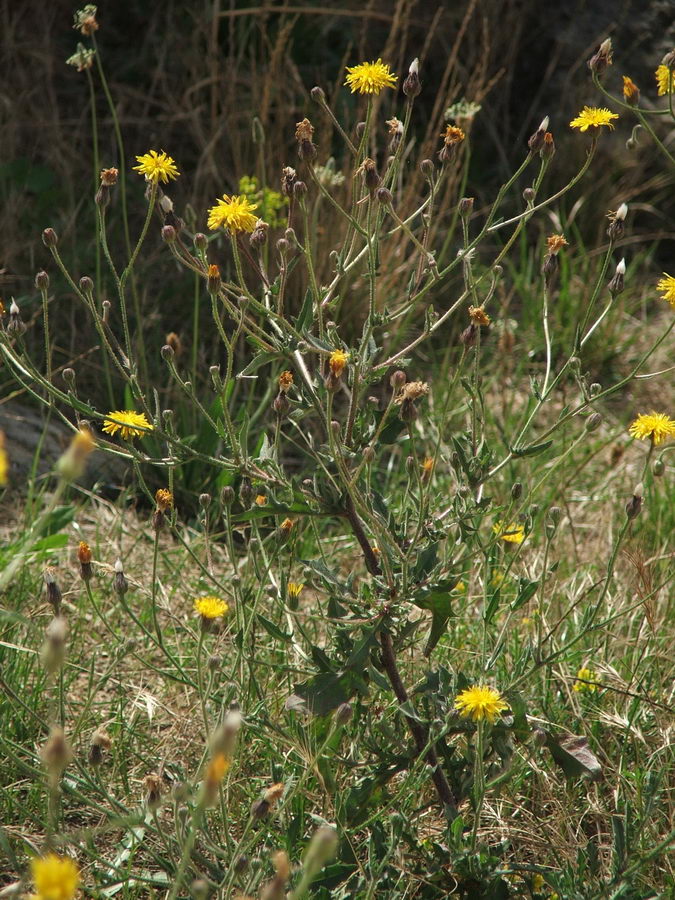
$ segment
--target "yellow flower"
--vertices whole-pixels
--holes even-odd
[[[290,598],[297,599],[304,588],[304,584],[300,583],[289,582],[287,586],[287,593]]]
[[[630,77],[623,75],[623,94],[625,102],[634,106],[639,102],[640,90]]]
[[[231,766],[225,755],[222,752],[215,755],[210,762],[207,771],[206,777],[208,782],[219,784]]]
[[[675,70],[671,70],[665,65],[660,65],[657,69],[655,73],[658,89],[658,96],[662,96],[673,91],[673,80],[675,80]]]
[[[376,62],[369,63],[365,62],[352,67],[346,67],[347,77],[345,82],[351,89],[351,93],[370,94],[378,95],[383,88],[394,88],[396,84],[396,75],[390,72],[389,64],[384,64],[379,57]]]
[[[292,371],[286,370],[279,375],[278,380],[278,384],[279,390],[283,393],[287,393],[294,382]]]
[[[440,136],[444,138],[444,143],[448,146],[460,143],[465,139],[465,132],[459,127],[448,124],[444,132],[442,132]]]
[[[532,891],[535,893],[541,893],[545,886],[545,881],[542,875],[536,873],[532,878]]]
[[[216,205],[209,209],[208,224],[209,230],[216,230],[221,227],[226,228],[232,235],[241,232],[251,233],[256,227],[257,217],[252,213],[257,208],[257,204],[252,204],[245,195],[235,195],[229,196],[224,194],[222,199],[216,200]]]
[[[485,311],[483,306],[475,307],[471,304],[468,311],[471,322],[476,326],[482,326],[486,327],[490,325],[491,321],[490,316]]]
[[[158,489],[155,494],[155,498],[157,506],[160,511],[165,512],[172,507],[174,498],[172,492],[166,489]]]
[[[223,616],[227,614],[229,610],[228,604],[220,598],[215,596],[204,596],[194,600],[194,609],[203,619],[212,620]]]
[[[255,504],[260,507],[266,506],[268,501],[266,495],[262,494],[258,494],[255,499]]]
[[[144,414],[129,410],[124,411],[114,411],[110,412],[104,422],[103,431],[111,435],[115,435],[119,431],[124,440],[141,436],[145,433],[154,429],[154,426],[149,422]]]
[[[79,868],[70,857],[60,857],[52,852],[43,857],[33,859],[31,863],[31,870],[38,900],[72,900],[80,882]]]
[[[525,537],[524,527],[514,522],[505,525],[500,519],[493,526],[493,532],[499,536],[503,540],[509,543],[520,544],[524,541]]]
[[[573,684],[573,690],[577,692],[586,692],[593,693],[597,691],[599,686],[597,684],[585,683],[588,682],[597,682],[599,679],[597,673],[590,669],[581,667],[578,671],[576,676],[578,680]]]
[[[66,481],[74,481],[84,473],[88,457],[95,448],[95,444],[92,433],[88,428],[82,425],[75,433],[68,448],[59,459],[56,464],[56,470]]]
[[[133,167],[133,170],[145,175],[146,180],[152,182],[156,183],[160,182],[165,183],[178,177],[180,173],[173,159],[163,151],[159,153],[152,149],[148,153],[135,157],[139,165]]]
[[[594,130],[598,129],[603,126],[607,126],[611,131],[614,127],[611,120],[619,118],[618,114],[612,112],[605,108],[596,108],[585,106],[581,113],[574,119],[570,123],[570,127],[579,129],[580,131],[585,132],[590,128]]]
[[[347,353],[339,349],[334,351],[329,358],[329,367],[331,372],[335,378],[340,377],[347,363],[349,357]]]
[[[498,690],[483,685],[472,687],[461,692],[455,700],[454,705],[462,717],[469,718],[476,722],[486,720],[491,723],[495,722],[498,715],[509,708],[507,703],[503,700]]]
[[[8,480],[9,464],[9,458],[4,446],[5,444],[5,438],[4,433],[0,430],[0,486],[6,485]]]
[[[675,310],[675,276],[671,276],[664,272],[664,278],[660,279],[657,285],[657,290],[662,291],[662,299],[666,300]]]
[[[652,411],[650,414],[640,414],[629,427],[629,432],[635,439],[645,440],[649,439],[656,445],[662,443],[669,437],[675,436],[675,421],[665,414]]]

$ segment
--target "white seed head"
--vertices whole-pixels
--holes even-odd
[[[549,120],[549,116],[546,116],[542,121],[538,129],[539,132],[543,131],[544,132],[548,130]]]
[[[642,481],[641,483],[637,484],[635,488],[634,487],[633,495],[638,498],[642,498],[644,489],[643,486]]]
[[[10,315],[14,316],[19,315],[20,310],[15,300],[14,301],[13,297],[10,306]]]
[[[121,560],[122,559],[117,559],[114,565],[114,569],[116,573],[123,573],[123,564]]]
[[[626,269],[625,258],[622,258],[618,264],[616,268],[616,275],[625,275]]]
[[[624,221],[627,214],[628,208],[627,203],[622,203],[617,210],[616,213],[615,219],[619,221]]]
[[[415,58],[410,65],[409,70],[409,74],[413,75],[417,75],[419,71],[419,62],[418,58]]]
[[[162,211],[166,214],[173,211],[173,203],[170,197],[169,198],[165,193],[161,198],[159,202],[160,207]]]

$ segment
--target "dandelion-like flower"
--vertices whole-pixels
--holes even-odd
[[[623,82],[623,96],[626,103],[635,106],[639,101],[640,92],[638,87],[629,76],[622,76]]]
[[[448,146],[460,143],[465,140],[465,133],[462,128],[449,124],[447,124],[445,131],[440,134],[444,139],[444,143]]]
[[[229,610],[229,606],[226,601],[216,596],[203,596],[194,600],[194,609],[203,619],[212,620],[226,615]]]
[[[279,390],[283,393],[287,393],[290,389],[294,382],[294,380],[292,372],[288,370],[284,370],[278,377],[278,384]]]
[[[675,81],[675,71],[664,65],[659,65],[655,73],[658,91],[658,96],[662,96],[673,91],[673,85]]]
[[[482,306],[476,307],[471,305],[468,312],[470,320],[474,325],[487,327],[491,324],[491,319]]]
[[[339,378],[342,374],[347,363],[349,356],[345,351],[337,349],[331,353],[329,360],[329,367],[331,372],[335,378]]]
[[[675,436],[675,421],[665,414],[653,411],[648,414],[640,414],[631,424],[629,428],[629,432],[632,437],[642,440],[651,440],[655,446],[664,442],[667,438]]]
[[[174,498],[172,492],[167,489],[158,489],[155,494],[155,498],[158,509],[165,512],[172,507]]]
[[[661,292],[662,299],[666,300],[675,310],[675,277],[663,272],[664,277],[657,282],[657,289]]]
[[[350,87],[352,93],[369,94],[378,95],[383,88],[395,88],[397,75],[390,72],[390,67],[379,58],[374,62],[365,62],[352,67],[346,67],[347,75],[345,84]]]
[[[259,507],[263,507],[267,505],[268,499],[266,495],[262,494],[258,494],[255,498],[255,504]]]
[[[150,150],[145,154],[135,157],[139,165],[133,167],[134,170],[145,176],[146,180],[152,182],[156,183],[160,182],[165,183],[178,177],[180,173],[173,159],[163,151],[158,152],[154,150]]]
[[[257,218],[252,212],[257,208],[257,204],[252,204],[245,195],[235,195],[229,196],[224,194],[222,198],[217,200],[215,205],[209,209],[208,220],[208,226],[210,230],[216,230],[221,227],[226,229],[232,234],[243,232],[252,233],[256,226]]]
[[[103,431],[113,436],[119,431],[123,440],[127,440],[141,436],[145,433],[154,429],[154,426],[149,422],[144,414],[129,410],[123,411],[113,411],[109,413],[104,422]]]
[[[304,587],[304,584],[300,583],[289,582],[287,585],[287,591],[288,597],[294,599],[298,599]]]
[[[500,538],[506,542],[513,543],[518,545],[522,544],[525,539],[525,534],[524,527],[514,522],[505,525],[500,519],[493,526],[493,532]]]
[[[78,42],[76,52],[66,59],[66,64],[75,67],[79,73],[91,68],[92,68],[95,54],[95,50],[91,48],[86,48]]]
[[[612,120],[619,118],[618,114],[612,112],[608,109],[604,108],[596,108],[585,106],[578,116],[570,122],[570,127],[578,129],[583,133],[590,129],[596,130],[603,126],[607,126],[612,131],[614,127]]]
[[[509,708],[507,703],[503,700],[499,691],[484,685],[479,685],[464,690],[456,697],[454,705],[462,717],[470,718],[475,722],[486,720],[492,725],[501,713]]]
[[[573,686],[573,690],[577,692],[586,692],[593,693],[598,691],[600,685],[587,682],[595,682],[599,681],[597,673],[589,668],[582,667],[578,670],[576,678],[577,678]]]
[[[42,857],[33,859],[31,863],[31,872],[38,900],[70,900],[74,897],[80,882],[80,875],[78,867],[75,861],[68,857],[63,857],[50,853]]]

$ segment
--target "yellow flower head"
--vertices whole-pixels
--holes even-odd
[[[658,90],[658,96],[662,96],[673,91],[673,85],[675,81],[675,70],[671,70],[665,65],[660,65],[655,72]]]
[[[448,146],[454,145],[462,142],[465,138],[465,133],[460,127],[448,124],[445,131],[440,134],[444,139],[444,143]]]
[[[500,519],[493,526],[493,532],[503,540],[509,543],[520,544],[524,541],[525,537],[524,527],[514,522],[505,525]]]
[[[599,686],[600,685],[586,682],[595,682],[599,681],[597,673],[589,668],[582,667],[578,670],[576,678],[577,678],[573,686],[573,690],[577,692],[586,692],[593,693],[598,691]]]
[[[421,464],[421,467],[423,476],[430,477],[433,472],[434,468],[434,457],[426,456]]]
[[[304,588],[304,584],[300,583],[289,582],[287,585],[287,593],[290,598],[297,599]]]
[[[227,614],[229,610],[229,606],[225,601],[218,597],[214,596],[204,596],[194,600],[194,609],[203,619],[212,620],[223,616]]]
[[[380,58],[375,62],[369,63],[365,62],[352,67],[346,67],[347,77],[345,82],[351,89],[351,93],[370,94],[378,95],[383,88],[394,88],[396,84],[396,75],[390,72],[389,64],[384,64]]]
[[[252,233],[256,226],[257,218],[253,213],[259,204],[252,204],[245,195],[235,195],[229,196],[224,194],[222,198],[217,200],[215,205],[209,209],[208,226],[210,230],[216,230],[221,227],[227,229],[232,235],[241,232]]]
[[[133,167],[133,170],[145,176],[146,180],[152,182],[156,183],[160,182],[165,183],[178,177],[180,173],[173,159],[163,151],[158,153],[154,149],[145,154],[135,157],[139,165]]]
[[[661,291],[662,299],[666,300],[675,310],[675,277],[663,272],[664,277],[657,282],[657,290]]]
[[[284,370],[280,375],[278,379],[278,384],[279,390],[283,393],[287,393],[294,382],[294,380],[292,372],[288,370]]]
[[[33,859],[31,863],[31,870],[38,900],[72,900],[80,883],[80,876],[78,866],[70,857],[61,857],[51,852],[43,857]]]
[[[329,368],[334,377],[337,378],[341,376],[349,358],[347,353],[341,350],[337,349],[331,355],[329,359]]]
[[[475,722],[486,720],[493,724],[501,713],[509,708],[507,703],[503,700],[499,691],[484,685],[469,688],[461,692],[455,700],[454,705],[462,717],[470,718]]]
[[[0,431],[0,486],[6,485],[8,480],[9,464],[9,458],[5,448],[5,439],[4,432]]]
[[[636,106],[639,101],[640,92],[639,89],[629,76],[623,75],[623,96],[626,103]]]
[[[629,432],[632,437],[642,440],[650,440],[656,445],[663,443],[667,438],[675,436],[675,421],[665,414],[652,411],[650,414],[640,414],[631,424],[629,428]]]
[[[157,489],[155,496],[157,507],[160,511],[165,512],[173,506],[173,494],[168,489]]]
[[[585,106],[581,113],[570,122],[570,127],[579,129],[580,131],[585,132],[590,128],[594,131],[603,126],[607,126],[611,131],[614,127],[611,120],[619,118],[618,114],[612,112],[605,108],[596,108]]]
[[[557,255],[562,248],[569,245],[563,235],[560,235],[555,234],[550,236],[546,239],[547,245],[548,253],[552,255]]]
[[[119,431],[123,440],[128,440],[132,438],[139,437],[149,431],[153,431],[154,427],[147,419],[145,414],[129,410],[124,411],[114,411],[110,412],[104,422],[103,431],[111,435],[115,435]]]
[[[206,777],[207,781],[216,785],[220,783],[230,767],[230,763],[222,752],[215,755],[211,760],[208,766]]]
[[[482,306],[475,307],[471,305],[469,307],[469,317],[472,323],[477,326],[484,326],[486,327],[490,325],[491,319]]]
[[[255,504],[260,507],[263,507],[267,505],[268,499],[266,495],[262,494],[258,494],[255,498]]]

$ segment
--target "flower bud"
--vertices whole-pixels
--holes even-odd
[[[593,72],[600,76],[612,62],[612,43],[609,37],[600,46],[598,50],[587,63],[589,68]]]
[[[403,387],[407,381],[407,377],[405,372],[401,370],[395,370],[390,377],[390,384],[392,388],[399,389]]]
[[[590,385],[589,390],[589,397],[593,398],[597,397],[602,391],[602,384],[595,382]]]
[[[227,508],[231,507],[234,501],[235,496],[234,491],[232,487],[227,485],[222,488],[221,493],[221,502],[223,506]]]
[[[544,137],[548,127],[550,117],[546,116],[541,123],[538,129],[531,136],[528,140],[528,146],[531,152],[534,153],[540,151],[544,145]]]
[[[210,295],[218,294],[221,284],[221,277],[219,267],[216,265],[212,264],[208,266],[207,275],[207,290]]]
[[[253,249],[258,250],[267,243],[269,226],[263,219],[257,219],[254,229],[250,236],[249,241],[250,244]]]
[[[94,286],[93,280],[88,276],[85,275],[80,278],[79,285],[81,291],[88,297],[92,295]]]
[[[523,491],[523,486],[521,482],[516,482],[512,485],[511,492],[511,497],[515,502],[521,498]]]
[[[420,169],[422,173],[426,178],[430,178],[434,173],[435,169],[434,164],[432,160],[427,158],[422,160],[420,164]]]
[[[124,573],[122,561],[118,558],[114,565],[114,570],[113,587],[116,593],[122,598],[128,590],[128,582]]]
[[[62,598],[62,594],[59,586],[56,580],[56,571],[52,566],[47,566],[44,571],[43,578],[46,586],[47,600],[52,607],[55,616],[59,616]]]
[[[42,237],[43,242],[46,247],[51,248],[56,247],[58,243],[58,237],[56,233],[53,228],[47,228],[43,230]]]
[[[196,251],[202,252],[206,250],[208,246],[208,240],[206,236],[202,233],[196,233],[193,240]]]
[[[35,285],[38,290],[42,292],[46,292],[48,290],[50,281],[47,273],[43,269],[36,274],[35,279]]]
[[[626,268],[625,259],[622,258],[616,268],[614,275],[608,284],[608,289],[613,297],[614,297],[621,293],[624,289],[624,279]]]
[[[610,223],[607,229],[607,234],[612,241],[617,241],[623,237],[625,229],[625,220],[628,209],[627,204],[622,203],[615,212],[609,214]]]
[[[411,99],[415,98],[421,91],[421,85],[419,77],[419,61],[416,57],[409,67],[409,71],[407,76],[403,83],[402,89],[404,94]]]
[[[625,505],[625,509],[628,520],[633,520],[640,514],[643,501],[643,486],[640,482],[635,488],[632,496]]]
[[[160,352],[162,359],[168,362],[173,360],[175,355],[173,347],[169,344],[164,344],[161,349]]]
[[[18,337],[22,336],[26,332],[27,328],[21,317],[19,307],[15,300],[11,300],[9,313],[10,311],[9,321],[7,324],[7,332]]]
[[[161,229],[161,236],[163,241],[168,244],[171,244],[175,242],[177,237],[176,230],[172,225],[164,225]]]
[[[206,510],[210,505],[212,499],[210,494],[206,493],[201,493],[199,496],[199,503],[202,509]]]
[[[294,183],[293,188],[293,193],[296,198],[301,199],[307,194],[307,184],[303,181],[299,180]]]
[[[523,190],[522,194],[524,201],[525,199],[526,204],[530,205],[534,199],[535,194],[534,190],[530,187],[528,187]]]
[[[586,421],[585,428],[588,433],[591,433],[596,430],[602,424],[603,418],[601,414],[596,412],[589,416],[589,417]]]
[[[544,142],[540,152],[541,159],[550,159],[554,155],[556,150],[553,136],[551,132],[546,132],[544,136]]]
[[[391,191],[384,187],[379,187],[376,192],[377,199],[382,205],[386,206],[390,206],[393,201],[393,197]]]
[[[310,94],[311,98],[316,102],[320,104],[326,104],[326,98],[324,90],[319,86],[315,86],[311,89]]]
[[[460,199],[458,206],[458,210],[460,217],[464,219],[468,219],[471,215],[473,211],[474,203],[474,197],[464,197]]]

